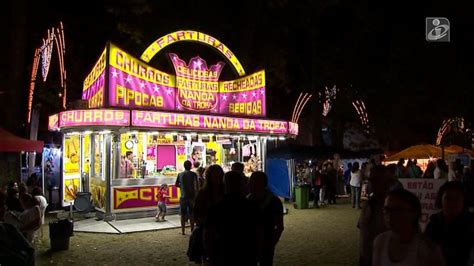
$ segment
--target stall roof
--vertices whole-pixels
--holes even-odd
[[[397,161],[401,158],[407,159],[410,158],[423,159],[438,158],[442,157],[442,151],[441,147],[429,144],[422,144],[418,145],[415,145],[407,148],[397,153],[392,155],[383,161]],[[468,153],[472,155],[472,151],[467,149],[463,149],[462,147],[454,145],[444,147],[445,154],[464,153]]]
[[[35,141],[22,138],[15,135],[1,128],[0,129],[0,152],[36,152],[41,153],[43,149],[44,141]]]

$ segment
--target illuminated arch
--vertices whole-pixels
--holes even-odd
[[[204,33],[195,31],[187,30],[182,30],[171,33],[159,38],[146,48],[140,58],[148,63],[154,56],[167,46],[177,42],[186,41],[190,41],[199,42],[210,46],[219,52],[227,58],[231,63],[239,76],[245,76],[245,71],[244,69],[235,55],[230,49],[221,42],[215,38],[211,36]]]

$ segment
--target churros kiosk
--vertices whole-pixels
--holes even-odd
[[[295,137],[298,133],[298,125],[287,121],[266,119],[266,106],[265,71],[246,74],[236,57],[226,46],[211,36],[197,31],[178,31],[159,38],[148,47],[139,59],[127,53],[112,43],[108,43],[94,67],[84,82],[82,97],[89,107],[78,110],[67,110],[49,117],[49,130],[63,132],[62,169],[62,206],[70,206],[79,191],[90,192],[98,215],[105,220],[143,216],[155,211],[157,203],[156,195],[160,185],[164,183],[169,185],[170,194],[169,205],[178,209],[180,192],[174,185],[178,173],[183,170],[184,160],[197,162],[204,167],[213,164],[220,164],[227,172],[233,162],[244,162],[246,174],[265,169],[266,142]],[[205,44],[224,56],[226,62],[216,62],[209,66],[205,60],[198,56],[184,60],[174,53],[166,53],[176,73],[169,74],[150,66],[148,62],[165,47],[181,41],[190,41]],[[220,75],[227,62],[236,74],[235,80],[220,80]]]

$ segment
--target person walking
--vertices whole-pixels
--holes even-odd
[[[360,209],[360,203],[361,183],[361,172],[359,168],[359,164],[358,162],[354,162],[353,166],[352,166],[350,183],[351,189],[351,198],[352,208],[355,208]]]
[[[328,163],[326,173],[327,171],[327,180],[326,189],[328,201],[328,204],[336,204],[336,190],[337,176],[337,172],[334,168],[332,163]]]
[[[350,181],[351,175],[352,164],[350,161],[347,165],[347,169],[344,172],[344,177],[345,191],[347,195],[350,195],[351,193]]]
[[[166,183],[164,184],[162,184],[158,192],[157,197],[158,202],[157,207],[157,214],[155,217],[158,222],[162,222],[166,221],[165,218],[167,212],[167,208],[166,201],[168,197],[169,199],[168,188],[168,187]],[[160,218],[161,216],[161,220]]]
[[[193,231],[194,227],[194,220],[193,215],[194,201],[197,194],[198,188],[198,177],[195,173],[191,171],[192,165],[191,161],[187,160],[184,163],[185,170],[183,172],[179,173],[175,183],[175,186],[180,188],[181,195],[180,200],[181,223],[182,235],[185,235],[185,223],[188,217],[190,222],[191,232]]]
[[[273,265],[273,260],[275,249],[284,229],[283,214],[283,206],[279,198],[274,195],[268,188],[268,179],[265,173],[259,171],[252,173],[250,179],[250,192],[247,197],[250,201],[252,203],[259,207],[260,211],[262,212],[263,238],[263,243],[261,252],[258,257],[259,265],[264,266]]]

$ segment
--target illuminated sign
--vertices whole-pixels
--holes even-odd
[[[59,115],[59,127],[85,126],[105,126],[103,125],[112,126],[129,126],[129,111],[125,110],[94,109],[89,110],[74,110],[62,112]]]
[[[269,120],[263,119],[238,118],[230,117],[214,116],[178,113],[170,113],[147,111],[132,110],[132,126],[158,128],[201,130],[212,131],[223,131],[246,132],[256,133],[279,134],[288,134],[288,123],[284,121]]]
[[[177,31],[164,36],[158,39],[149,46],[143,53],[140,58],[146,62],[150,62],[151,59],[158,53],[167,46],[177,42],[186,41],[193,41],[202,43],[210,46],[214,48],[226,57],[230,61],[238,75],[241,76],[245,75],[245,72],[241,64],[232,51],[221,42],[215,38],[207,34],[195,31],[187,30],[183,30],[181,31]]]
[[[229,81],[219,81],[219,77],[225,64],[221,62],[208,66],[205,60],[197,56],[190,59],[189,64],[187,64],[175,54],[171,53],[169,55],[174,67],[176,76],[163,72],[152,67],[122,50],[109,42],[108,47],[104,50],[92,70],[84,81],[82,99],[87,100],[89,108],[113,107],[121,107],[167,111],[183,111],[202,112],[210,114],[224,114],[262,117],[266,115],[265,72],[261,71]]]
[[[289,134],[292,135],[293,135],[297,136],[299,132],[299,127],[297,123],[289,122],[288,121],[289,127]]]
[[[208,111],[214,113],[218,112],[218,97],[219,87],[218,80],[222,70],[224,63],[220,62],[208,68],[206,61],[199,57],[195,57],[191,59],[188,65],[175,54],[171,53],[170,57],[176,72],[177,98],[177,109],[179,110],[183,109],[195,111]]]
[[[58,130],[59,128],[59,114],[55,114],[48,117],[48,130],[51,131]]]
[[[87,100],[89,108],[96,108],[104,106],[104,98],[105,76],[105,71],[107,64],[107,48],[102,53],[99,59],[92,70],[89,74],[84,81],[83,86],[82,100]]]
[[[157,197],[160,186],[141,186],[139,187],[122,187],[124,188],[116,187],[113,188],[113,210],[125,210],[141,208],[156,208],[157,204]],[[168,192],[170,197],[167,201],[167,204],[171,204],[173,205],[179,203],[180,192],[178,188],[173,185],[168,185]]]
[[[110,43],[110,50],[109,83],[108,88],[109,96],[108,102],[109,106],[132,107],[137,107],[161,110],[175,110],[175,77],[160,71],[149,66],[141,61],[123,51]]]
[[[223,81],[219,83],[219,96],[220,98],[219,113],[224,114],[254,116],[266,116],[265,73],[263,70],[253,74],[231,81]]]

